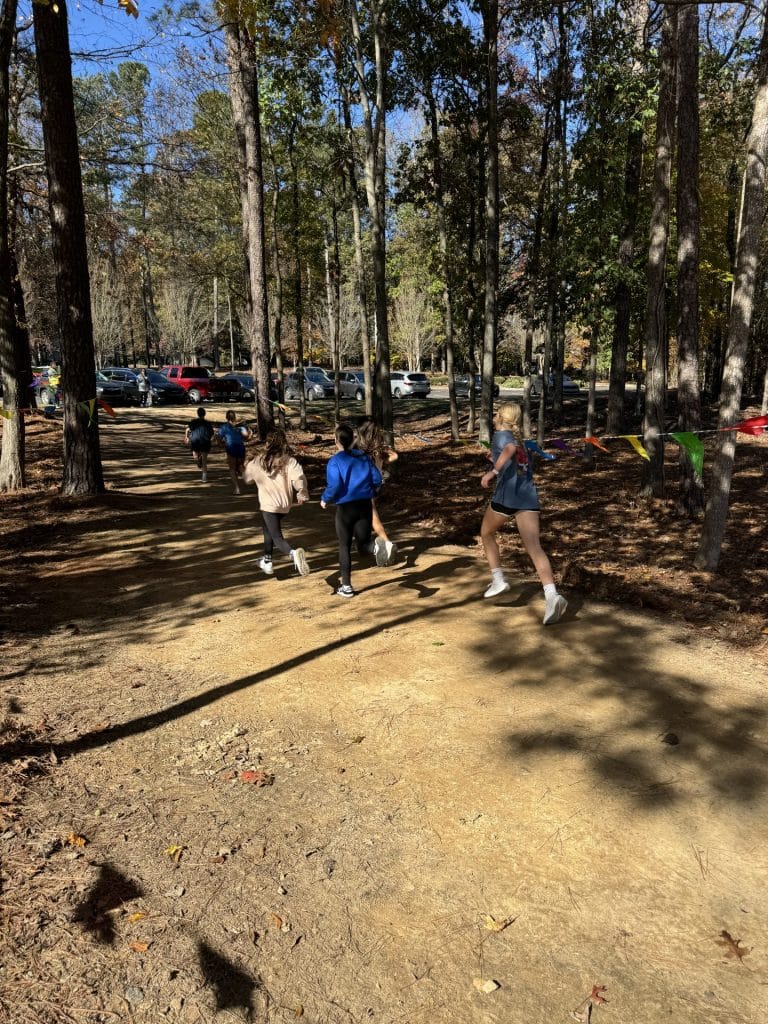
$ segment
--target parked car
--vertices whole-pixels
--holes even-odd
[[[412,372],[403,372],[395,371],[390,374],[391,392],[394,397],[399,399],[408,396],[426,397],[431,389],[428,377],[424,373]]]
[[[563,392],[563,397],[578,397],[580,390],[577,384],[567,375],[563,374],[562,378]],[[539,376],[532,379],[530,396],[535,397],[540,397],[542,389],[543,378]],[[555,387],[555,378],[551,373],[548,377],[547,391],[549,395],[553,394]]]
[[[206,367],[176,364],[162,367],[162,372],[172,383],[176,383],[186,391],[190,402],[197,404],[204,401],[219,401],[237,400],[240,391],[240,387],[237,381],[217,377]]]
[[[307,401],[334,397],[334,383],[324,370],[318,367],[306,367],[304,371],[304,390]],[[284,381],[284,391],[286,400],[292,401],[300,400],[301,387],[298,374],[292,373],[285,376]]]
[[[469,398],[470,375],[462,375],[455,378],[455,392],[457,398]],[[474,387],[477,395],[481,393],[482,379],[481,374],[476,374]],[[499,386],[494,380],[492,391],[493,397],[497,398],[501,392]]]
[[[100,372],[106,378],[113,382],[121,385],[123,390],[122,397],[116,401],[123,401],[127,404],[140,404],[140,396],[138,384],[138,376],[136,372],[128,368],[112,367],[102,367]]]
[[[255,387],[253,374],[239,371],[233,371],[222,375],[221,379],[238,381],[240,387],[240,391],[238,397],[239,401],[252,402],[255,400]],[[276,400],[278,396],[277,385],[277,380],[271,376],[269,396],[271,400]]]
[[[222,379],[236,381],[239,387],[238,399],[241,401],[254,401],[255,397],[255,391],[254,378],[252,374],[241,372],[230,372],[223,375]]]
[[[353,398],[360,402],[365,399],[365,384],[364,373],[361,371],[344,370],[339,373],[340,398]]]
[[[111,406],[129,402],[128,401],[123,381],[113,380],[105,376],[103,372],[96,371],[96,395],[98,399],[102,400]]]

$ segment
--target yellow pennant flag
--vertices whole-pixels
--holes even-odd
[[[13,411],[2,408],[0,410],[0,414],[3,418],[8,419],[12,419],[14,414]]]
[[[650,462],[649,454],[642,444],[638,436],[634,435],[621,435],[635,450],[640,457]]]

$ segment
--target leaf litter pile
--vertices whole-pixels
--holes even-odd
[[[275,855],[268,836],[213,835],[204,850],[190,848],[182,834],[168,835],[166,845],[146,846],[145,856],[153,861],[159,897],[151,901],[142,886],[104,857],[105,846],[119,848],[127,826],[119,810],[99,807],[100,855],[91,854],[91,839],[78,823],[62,816],[64,804],[56,780],[60,764],[51,739],[62,723],[26,722],[12,705],[0,723],[0,842],[2,861],[0,1016],[16,1024],[150,1020],[208,1020],[190,995],[212,986],[217,1009],[234,1019],[289,1020],[306,1016],[300,999],[269,992],[258,976],[244,976],[196,933],[194,922],[206,909],[194,906],[193,881],[239,859],[254,871]],[[674,498],[654,502],[637,496],[640,464],[634,452],[617,444],[589,464],[577,455],[560,455],[556,462],[537,466],[536,477],[543,497],[542,537],[564,591],[657,611],[765,658],[768,642],[765,606],[768,577],[768,439],[739,437],[729,522],[719,573],[709,574],[692,569],[700,527],[679,513]],[[428,417],[419,409],[397,417],[399,458],[380,500],[383,517],[394,525],[411,524],[437,544],[463,545],[478,557],[478,591],[484,586],[486,571],[478,541],[479,524],[488,496],[478,484],[488,462],[485,450],[469,439],[452,444],[444,415]],[[31,487],[21,496],[0,496],[0,509],[8,532],[0,539],[2,652],[13,650],[14,635],[28,636],[45,625],[45,602],[17,558],[19,547],[42,557],[50,540],[65,541],[103,513],[102,499],[64,500],[54,493],[60,474],[59,426],[33,416],[27,432]],[[242,728],[199,741],[181,766],[228,788],[227,800],[256,799],[274,784],[279,767],[264,764]],[[288,957],[301,947],[303,935],[279,904],[289,880],[280,872],[274,907],[262,906],[239,928],[231,923],[233,944]],[[291,435],[315,496],[322,484],[326,459],[334,452],[327,424],[318,419],[306,434],[293,429]],[[500,536],[503,562],[511,574],[532,581],[532,570],[513,530]],[[318,850],[296,846],[295,855],[321,879],[331,879],[337,865]],[[722,957],[740,966],[751,950],[724,928],[712,941],[722,948]],[[605,986],[597,984],[569,1016],[585,1022],[606,1005]],[[171,984],[186,991],[146,1017],[146,993]],[[75,973],[69,969],[80,930],[96,937],[88,963]],[[49,788],[52,812],[46,816],[25,807],[28,790]],[[152,811],[138,786],[120,797],[151,825]],[[517,918],[485,914],[483,929],[502,938]],[[502,983],[482,975],[472,981],[476,992],[489,999]],[[670,496],[676,491],[676,450],[667,446],[667,480]],[[109,1003],[104,1002],[105,978],[113,973],[122,979]],[[574,424],[557,431],[578,449],[579,427]],[[158,942],[168,944],[172,955],[152,961]],[[241,1017],[237,1007],[251,1007],[252,1016]],[[34,757],[21,753],[31,746],[42,751]],[[196,948],[195,965],[190,963],[188,948]],[[145,686],[138,674],[131,687]]]

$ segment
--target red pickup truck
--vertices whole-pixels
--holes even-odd
[[[208,368],[197,366],[171,365],[162,368],[161,372],[171,381],[179,385],[187,392],[190,402],[196,404],[205,401],[234,401],[238,399],[240,387],[237,381],[216,377]]]

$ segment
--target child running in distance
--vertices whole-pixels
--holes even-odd
[[[207,461],[211,448],[211,441],[214,434],[214,427],[205,419],[206,411],[201,405],[197,410],[197,418],[189,421],[185,434],[185,443],[189,445],[191,449],[192,457],[202,471],[201,482],[207,482]]]
[[[386,478],[386,467],[398,459],[398,453],[386,445],[380,430],[371,417],[365,417],[358,424],[356,434],[356,447],[367,455],[372,460],[384,479]],[[374,543],[374,554],[377,566],[388,566],[396,559],[397,547],[389,538],[378,512],[375,499],[372,503],[372,528],[376,536]]]
[[[282,534],[282,521],[295,503],[302,504],[309,499],[307,482],[302,468],[292,454],[285,432],[277,427],[267,436],[264,452],[248,463],[243,472],[243,481],[257,485],[260,508],[263,521],[264,554],[258,563],[261,570],[268,575],[274,575],[272,560],[274,547],[291,558],[297,571],[302,576],[308,575],[310,571],[304,548],[293,548]]]
[[[237,415],[232,409],[226,412],[226,422],[219,428],[217,436],[218,443],[225,446],[228,467],[233,486],[233,492],[236,496],[241,494],[239,479],[242,473],[245,459],[245,442],[250,436],[250,431],[248,427],[243,425],[237,425]]]
[[[491,582],[484,594],[484,598],[492,598],[510,589],[500,562],[500,555],[496,537],[498,530],[513,516],[524,547],[535,568],[544,589],[545,602],[544,625],[554,624],[561,618],[567,607],[567,602],[557,591],[549,559],[541,546],[539,536],[539,498],[537,489],[528,472],[528,454],[523,443],[519,440],[522,427],[522,410],[519,404],[511,402],[501,405],[496,413],[491,448],[492,468],[481,477],[481,486],[487,488],[495,484],[494,493],[481,525],[481,538],[491,571]]]
[[[373,500],[382,482],[382,475],[372,460],[362,451],[353,447],[354,431],[350,424],[342,422],[335,431],[337,453],[328,460],[326,472],[327,484],[319,503],[324,510],[330,502],[336,504],[335,526],[339,545],[339,555],[341,582],[336,592],[339,597],[351,598],[355,595],[351,583],[351,547],[354,538],[360,553],[372,553],[371,535],[372,529]]]

